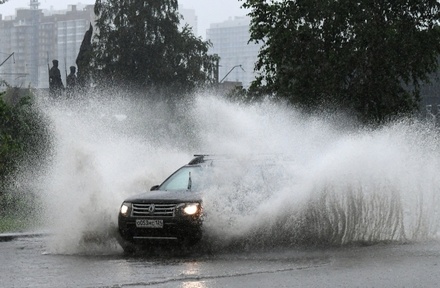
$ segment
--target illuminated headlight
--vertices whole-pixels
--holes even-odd
[[[196,214],[199,210],[199,204],[197,203],[193,203],[195,204],[188,204],[183,208],[183,212],[188,215],[192,215]]]
[[[120,209],[120,213],[122,216],[127,217],[129,214],[131,206],[131,203],[123,203]]]

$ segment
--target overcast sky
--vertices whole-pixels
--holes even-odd
[[[179,6],[180,5],[187,9],[194,9],[198,18],[198,34],[205,37],[205,30],[209,28],[209,23],[215,23],[222,22],[230,17],[246,15],[248,11],[240,8],[243,2],[238,0],[179,0]],[[83,4],[94,4],[96,0],[39,0],[40,5],[39,9],[51,9],[52,6],[54,10],[66,9],[68,5],[76,4],[79,2]],[[29,8],[30,0],[9,0],[4,4],[0,4],[0,14],[7,16],[15,15],[15,8]]]

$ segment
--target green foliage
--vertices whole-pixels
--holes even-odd
[[[29,221],[26,220],[28,219],[22,219],[15,217],[8,216],[4,216],[0,218],[0,233],[9,232],[15,231],[13,232],[21,231],[29,227]]]
[[[419,85],[428,80],[427,74],[437,71],[437,57],[440,51],[440,31],[438,27],[440,5],[438,1],[407,0],[403,1],[331,0],[320,1],[314,0],[288,0],[276,1],[246,0],[242,7],[251,8],[251,40],[264,42],[256,67],[262,74],[252,85],[251,90],[275,95],[297,105],[311,109],[330,103],[344,109],[355,111],[360,119],[366,122],[381,122],[398,114],[416,112],[419,99]]]
[[[149,88],[164,89],[171,91],[188,92],[197,87],[202,86],[212,81],[213,61],[213,56],[209,56],[207,52],[210,44],[194,36],[191,29],[187,27],[180,32],[178,26],[180,17],[177,11],[178,5],[177,0],[132,0],[128,1],[112,0],[97,0],[95,6],[95,13],[98,17],[96,24],[99,32],[95,37],[95,67],[100,70],[100,78],[115,85],[141,88],[142,89]]]
[[[32,167],[35,169],[39,169],[46,158],[51,144],[48,122],[36,108],[32,101],[33,97],[29,89],[9,88],[6,92],[0,95],[0,201],[3,195],[8,189],[9,181],[21,167]]]

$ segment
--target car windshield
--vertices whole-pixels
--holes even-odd
[[[197,191],[200,188],[202,180],[201,174],[203,169],[199,166],[184,166],[178,170],[160,185],[159,189],[168,191],[189,190]]]

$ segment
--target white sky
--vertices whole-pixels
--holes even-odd
[[[180,5],[187,9],[194,9],[198,18],[198,34],[204,36],[205,36],[205,30],[208,29],[211,23],[215,23],[222,22],[228,19],[229,17],[242,16],[246,15],[249,12],[240,8],[244,1],[234,0],[179,0],[179,5]],[[51,9],[51,7],[56,10],[66,9],[68,5],[74,5],[78,3],[87,4],[94,4],[96,0],[39,0],[40,5],[39,9]],[[29,8],[30,0],[9,0],[4,4],[0,4],[0,14],[7,16],[15,15],[15,8]]]

